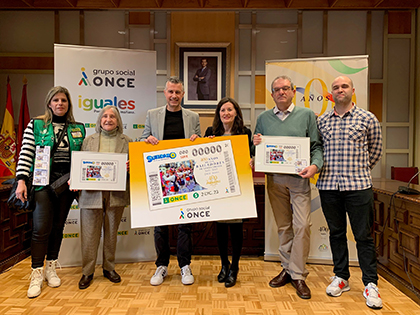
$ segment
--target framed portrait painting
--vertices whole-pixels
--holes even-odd
[[[184,82],[185,93],[182,105],[186,108],[214,108],[217,104],[219,100],[227,95],[227,67],[229,51],[229,43],[214,43],[210,44],[202,43],[177,43],[177,48],[178,56],[176,56],[179,63],[178,72],[180,77]]]

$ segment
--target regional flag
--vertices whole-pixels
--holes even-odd
[[[14,126],[14,122],[13,105],[11,97],[11,88],[9,82],[9,76],[7,79],[7,99],[6,108],[0,135],[0,176],[14,176],[15,174],[16,162],[15,158],[16,148],[16,135]]]

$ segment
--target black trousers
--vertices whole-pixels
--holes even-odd
[[[219,252],[221,260],[222,265],[229,265],[228,252],[228,229],[230,228],[231,241],[232,245],[232,263],[230,269],[234,271],[239,271],[239,261],[242,249],[243,241],[243,223],[223,223],[217,222],[217,237]]]
[[[350,276],[349,267],[349,257],[346,232],[347,230],[347,220],[346,213],[348,215],[352,231],[355,238],[358,258],[360,267],[362,271],[362,280],[365,286],[370,282],[377,284],[378,279],[377,270],[377,261],[375,248],[373,238],[371,233],[373,224],[373,190],[370,188],[365,190],[352,191],[322,190],[319,191],[323,212],[329,227],[330,233],[330,242],[333,258],[335,275],[344,279],[348,280]]]
[[[64,226],[72,203],[75,197],[75,193],[70,191],[68,188],[58,197],[48,187],[35,192],[35,209],[33,212],[33,227],[31,245],[32,267],[33,268],[43,267],[45,258],[48,260],[57,260],[62,241]]]
[[[179,224],[178,227],[177,250],[177,256],[178,262],[180,269],[186,265],[190,265],[191,261],[192,245],[191,232],[192,224]],[[169,230],[168,226],[157,226],[154,230],[154,235],[155,247],[157,254],[157,259],[155,263],[157,267],[162,266],[168,266],[169,264],[170,257],[169,234]]]

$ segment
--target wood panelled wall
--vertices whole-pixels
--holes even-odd
[[[0,185],[0,273],[1,273],[21,260],[30,255],[30,247],[32,231],[32,213],[28,214],[20,214],[10,210],[7,204],[7,200],[10,194],[11,185]]]
[[[175,76],[175,64],[179,62],[175,58],[175,43],[181,42],[186,43],[211,43],[230,42],[230,65],[230,96],[234,98],[234,68],[235,62],[234,58],[235,54],[235,12],[171,12],[171,74]]]

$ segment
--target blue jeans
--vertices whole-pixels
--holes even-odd
[[[63,231],[65,223],[67,217],[72,203],[75,197],[75,193],[71,191],[67,188],[64,192],[60,194],[59,199],[49,188],[45,188],[35,192],[35,209],[33,212],[33,227],[31,245],[32,268],[42,267],[44,265],[45,255],[47,260],[57,260],[63,237]]]
[[[351,191],[325,190],[319,190],[321,201],[322,209],[330,231],[330,243],[333,256],[334,268],[335,275],[346,280],[350,278],[349,265],[349,258],[346,233],[347,227],[346,212],[349,218],[351,227],[355,238],[359,264],[362,271],[362,280],[365,286],[370,282],[377,284],[378,279],[377,270],[377,261],[374,243],[372,235],[373,217],[373,190],[370,188],[365,190]]]
[[[191,232],[192,224],[179,224],[178,227],[177,250],[177,256],[178,262],[180,269],[186,265],[190,265],[191,260],[192,246]],[[170,258],[169,235],[169,231],[168,226],[157,226],[154,230],[154,234],[155,248],[158,256],[155,263],[157,267],[162,266],[168,266]]]

